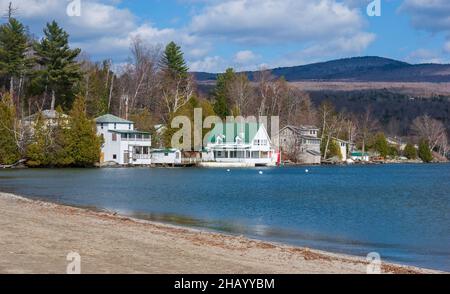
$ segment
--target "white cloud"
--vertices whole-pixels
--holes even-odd
[[[262,57],[254,53],[253,47],[264,46],[281,46],[294,44],[292,48],[304,48],[297,50],[297,59],[286,60],[291,65],[300,60],[307,60],[363,52],[376,37],[372,34],[365,31],[365,18],[361,14],[361,7],[356,7],[353,0],[181,0],[189,4],[193,1],[204,5],[200,11],[196,10],[192,12],[192,18],[186,27],[159,27],[155,24],[138,18],[129,10],[118,5],[121,0],[81,0],[82,8],[80,17],[69,17],[66,13],[66,7],[69,2],[64,0],[11,0],[19,10],[18,16],[30,27],[32,32],[38,37],[42,36],[42,29],[46,22],[54,18],[70,34],[72,45],[81,48],[96,59],[113,57],[115,62],[123,62],[128,55],[131,39],[138,36],[145,42],[153,44],[165,44],[173,40],[180,44],[192,69],[196,71],[221,71],[230,65],[245,69],[256,68]],[[253,50],[240,50],[227,61],[212,51],[222,45],[235,45]],[[5,11],[9,1],[0,0],[0,10]],[[273,65],[273,59],[264,61]]]
[[[412,24],[415,28],[433,32],[450,32],[450,6],[448,0],[404,0],[402,4],[399,9],[400,12],[404,12],[409,14],[411,19]]]
[[[239,64],[243,64],[243,65],[247,64],[252,63],[260,57],[253,52],[254,51],[248,50],[242,50],[244,51],[240,51],[235,54],[234,59],[235,63]]]
[[[411,22],[414,28],[432,33],[442,33],[450,39],[450,5],[448,0],[404,0],[399,9],[400,12],[406,13],[410,16]],[[450,53],[450,41],[447,41],[443,46],[442,51],[445,53]],[[426,57],[425,60],[429,60],[433,62],[442,62],[442,58],[438,58],[437,56],[433,58]],[[422,55],[427,54],[423,49],[420,49],[412,53],[413,56],[417,54]],[[428,55],[431,54],[429,50]]]
[[[280,42],[295,42],[324,41],[330,38],[349,36],[360,33],[364,26],[364,22],[359,9],[353,9],[340,2],[333,0],[228,0],[207,6],[201,13],[193,17],[190,27],[193,33],[200,35],[221,38],[225,37],[239,43],[254,44],[272,44]]]
[[[200,72],[210,72],[214,73],[223,72],[226,67],[226,62],[222,57],[218,56],[214,56],[212,57],[205,57],[204,59],[200,60],[194,61],[189,64],[191,71]]]
[[[444,46],[444,52],[450,54],[450,41],[447,41]]]
[[[408,62],[415,63],[443,63],[442,59],[438,53],[432,50],[420,48],[412,52],[408,55],[406,59]]]

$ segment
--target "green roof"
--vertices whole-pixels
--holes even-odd
[[[225,137],[224,144],[231,144],[235,143],[236,136],[241,136],[243,132],[244,135],[243,142],[245,144],[250,144],[253,139],[256,135],[259,129],[260,125],[257,123],[226,123],[224,124],[216,124],[214,128],[210,134],[209,142],[215,143],[218,135],[224,135]]]
[[[368,153],[364,153],[364,156],[362,152],[353,152],[352,151],[351,156],[360,157],[365,156],[369,156],[369,155]]]
[[[127,120],[121,118],[110,114],[106,114],[95,119],[96,123],[110,123],[129,124],[134,124],[134,122]]]
[[[149,132],[145,132],[134,130],[108,130],[111,132],[121,134],[150,134]]]

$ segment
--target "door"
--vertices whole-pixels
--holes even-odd
[[[129,164],[130,162],[130,158],[129,153],[130,152],[126,151],[124,153],[124,164]]]

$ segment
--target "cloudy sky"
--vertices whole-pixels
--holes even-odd
[[[368,17],[366,7],[371,0],[0,0],[0,9],[5,15],[9,1],[17,9],[16,16],[28,26],[31,33],[38,37],[42,37],[42,29],[46,22],[55,19],[70,33],[72,45],[81,48],[94,60],[112,58],[115,63],[122,63],[127,59],[131,38],[138,36],[149,44],[165,44],[173,40],[181,45],[192,71],[219,72],[230,66],[240,70],[267,67],[290,66],[351,56],[375,55],[397,59],[413,63],[431,62],[450,63],[450,0],[382,0],[381,17]],[[81,2],[81,16],[71,16],[67,15],[67,5],[74,1]]]

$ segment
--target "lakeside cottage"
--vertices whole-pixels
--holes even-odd
[[[96,122],[97,132],[103,139],[103,143],[101,149],[101,157],[100,162],[101,164],[112,163],[123,165],[151,165],[151,138],[150,133],[136,130],[134,129],[135,123],[110,114],[106,114],[95,119]]]
[[[202,155],[203,161],[202,166],[228,166],[233,167],[272,166],[277,164],[278,155],[272,147],[272,142],[264,125],[256,123],[228,123],[224,124],[218,124],[210,133],[209,142]]]
[[[178,149],[155,149],[151,151],[151,161],[153,165],[168,166],[177,166],[182,165],[182,154],[180,150]]]
[[[319,130],[316,126],[295,126],[289,125],[280,130],[278,136],[274,140],[278,140],[284,158],[302,164],[321,164],[321,150],[320,152],[321,140],[318,136]]]

